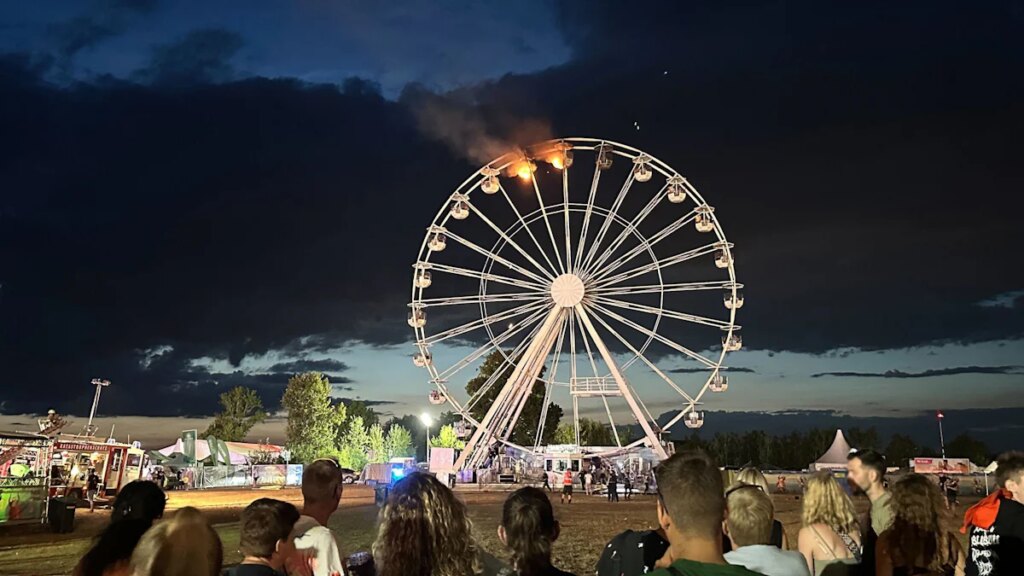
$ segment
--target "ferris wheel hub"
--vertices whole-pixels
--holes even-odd
[[[567,273],[561,275],[554,279],[551,286],[551,296],[556,305],[565,308],[571,308],[582,302],[585,292],[585,287],[583,281],[575,274]]]

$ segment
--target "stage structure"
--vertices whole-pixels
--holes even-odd
[[[428,227],[413,269],[409,323],[415,332],[415,363],[429,373],[431,403],[448,403],[462,418],[468,440],[455,466],[462,470],[479,468],[503,444],[542,457],[553,432],[545,429],[551,402],[570,408],[574,445],[581,445],[581,416],[598,415],[611,426],[616,446],[595,452],[581,446],[581,452],[608,457],[648,446],[660,459],[667,456],[663,435],[681,420],[689,428],[700,428],[705,418],[700,408],[706,393],[727,391],[725,356],[743,346],[735,316],[743,304],[742,284],[737,283],[732,242],[728,241],[713,208],[683,175],[651,155],[620,143],[586,138],[570,138],[542,143],[498,157],[469,176],[446,200]],[[470,395],[465,385],[496,352],[501,364]],[[528,422],[520,421],[526,407],[543,390],[543,409]]]

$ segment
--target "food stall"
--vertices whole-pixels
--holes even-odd
[[[144,452],[137,442],[131,445],[109,440],[105,442],[92,437],[61,437],[53,442],[50,472],[50,495],[55,496],[73,495],[80,499],[85,497],[86,486],[90,469],[100,478],[100,497],[109,497],[115,495],[120,488],[131,481],[141,479],[144,466]]]

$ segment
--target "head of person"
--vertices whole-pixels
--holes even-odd
[[[859,529],[853,505],[850,499],[830,472],[822,471],[814,474],[807,480],[807,488],[803,498],[802,523],[805,527],[817,524],[823,524],[839,532],[849,533]]]
[[[512,550],[513,567],[522,576],[539,576],[548,572],[551,564],[552,543],[558,538],[560,530],[559,523],[555,520],[552,505],[544,492],[534,487],[526,487],[515,491],[504,502],[501,524],[498,529],[499,540]]]
[[[761,471],[754,467],[745,467],[736,474],[735,481],[736,483],[759,486],[765,494],[769,494],[769,485],[767,480]]]
[[[138,519],[145,520],[151,523],[163,516],[166,502],[166,496],[161,488],[151,481],[139,480],[126,484],[118,493],[114,502],[111,514],[111,522],[115,523],[119,521],[130,519]]]
[[[995,472],[995,481],[999,487],[1011,493],[1012,499],[1020,503],[1024,504],[1024,452],[1018,451],[1012,451],[1001,454],[997,458],[997,468]]]
[[[286,561],[296,550],[291,533],[300,516],[298,509],[290,503],[268,498],[261,498],[253,502],[243,511],[240,521],[240,537],[239,550],[244,556],[262,559],[279,571]]]
[[[922,559],[929,564],[922,567],[939,573],[956,562],[950,547],[955,538],[952,518],[941,492],[936,484],[924,476],[912,473],[902,478],[892,486],[892,508],[894,516],[892,529],[887,532],[890,553],[896,566],[913,566]]]
[[[162,522],[150,529],[141,539],[131,557],[132,576],[219,576],[223,560],[222,544],[218,536],[202,514],[194,508],[187,507],[178,511],[171,520]]]
[[[341,499],[343,490],[343,474],[339,465],[332,459],[323,458],[316,460],[304,468],[303,472],[301,489],[305,506],[311,506],[328,508],[332,511],[337,509]]]
[[[723,482],[720,470],[706,454],[697,451],[678,452],[658,466],[655,472],[659,495],[658,504],[659,523],[666,533],[670,542],[674,540],[699,539],[717,540],[720,544],[725,508]]]
[[[126,567],[129,563],[133,552],[141,538],[152,525],[152,521],[138,518],[129,518],[109,524],[97,538],[92,548],[82,557],[74,573],[80,576],[101,576],[109,570],[113,571],[121,567]]]
[[[868,449],[851,452],[848,456],[848,480],[860,491],[868,492],[872,487],[881,487],[884,481],[886,466],[884,456],[877,451]]]
[[[726,492],[726,519],[724,525],[724,529],[730,540],[734,549],[746,546],[770,544],[774,512],[772,500],[765,491],[755,484],[737,483]]]
[[[471,532],[472,526],[465,506],[449,488],[432,476],[423,473],[415,472],[398,481],[391,491],[380,513],[378,534],[372,549],[378,576],[462,576],[479,572],[478,549]]]

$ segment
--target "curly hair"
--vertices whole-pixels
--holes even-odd
[[[502,523],[508,547],[513,551],[513,565],[520,576],[541,576],[550,572],[552,545],[558,534],[558,525],[555,520],[552,506],[548,498],[540,489],[533,487],[525,487],[514,492],[506,500],[503,507]]]
[[[837,532],[848,533],[859,531],[859,524],[856,518],[854,507],[848,495],[844,492],[830,472],[822,471],[814,474],[808,479],[806,492],[804,498],[802,513],[802,522],[804,526],[808,526],[819,523],[827,525]]]
[[[450,489],[432,476],[418,472],[411,474],[394,485],[380,514],[378,535],[372,547],[377,576],[468,576],[480,572],[479,549],[472,535],[472,525],[465,506]]]
[[[895,483],[892,488],[892,507],[894,518],[892,527],[886,536],[894,565],[926,568],[931,571],[940,571],[955,565],[958,557],[962,552],[954,531],[953,520],[940,490],[931,480],[919,474],[909,474]],[[919,562],[925,562],[925,566],[920,566]]]

